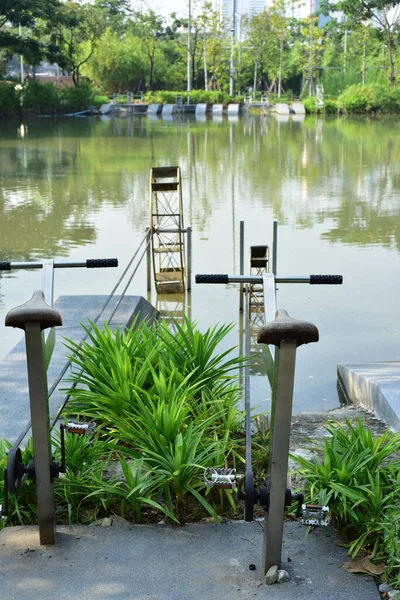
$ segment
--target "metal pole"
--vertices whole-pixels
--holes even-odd
[[[151,236],[150,231],[150,227],[146,227],[146,236],[147,244],[146,255],[147,277],[147,291],[151,291],[151,247],[150,240]]]
[[[269,459],[270,495],[269,507],[264,520],[264,537],[263,558],[264,572],[266,573],[271,566],[275,565],[280,566],[283,535],[283,530],[289,447],[296,353],[297,345],[296,340],[282,340],[280,348],[276,348],[275,357],[275,374],[276,388],[273,392],[273,398],[271,410],[270,447]]]
[[[244,275],[244,221],[240,221],[240,275]],[[240,287],[240,304],[239,308],[240,312],[243,312],[243,306],[244,296],[243,289],[243,285],[241,282]]]
[[[266,345],[272,345],[276,346],[274,379],[272,389],[272,397],[269,454],[268,483],[269,501],[266,507],[266,513],[264,524],[263,564],[265,573],[272,566],[280,566],[284,523],[284,513],[287,490],[287,475],[291,422],[296,355],[297,346],[319,341],[319,330],[311,323],[291,318],[285,310],[278,310],[275,319],[266,323],[260,330],[257,339],[258,343]],[[268,275],[265,280],[268,285]]]
[[[188,5],[188,29],[187,52],[187,92],[190,92],[192,88],[192,84],[191,61],[191,0],[189,0]]]
[[[45,353],[42,330],[62,324],[62,320],[60,314],[44,302],[44,295],[42,291],[36,291],[30,301],[19,307],[14,308],[6,315],[5,325],[25,329],[26,351],[33,444],[34,452],[40,544],[55,544],[55,526],[56,528],[51,471],[52,458],[50,429],[48,395]]]
[[[204,47],[203,51],[204,69],[204,81],[205,91],[208,91],[208,84],[207,65],[207,58],[206,39],[206,31],[204,27]]]
[[[24,69],[23,60],[23,56],[21,53],[20,58],[20,74],[21,84],[25,83],[24,82]],[[22,29],[20,23],[19,26],[19,36],[22,37]]]
[[[273,260],[272,271],[275,276],[276,276],[277,272],[277,248],[278,228],[278,222],[275,220],[273,223]]]
[[[187,288],[188,292],[191,292],[191,288],[192,266],[192,229],[189,225],[187,228]]]
[[[234,53],[235,37],[236,21],[235,17],[236,13],[236,1],[232,0],[232,35],[231,48],[230,71],[230,96],[233,97],[234,95]]]
[[[237,17],[239,21],[238,33],[239,41],[239,46],[238,67],[238,71],[239,93],[240,95],[241,89],[241,41],[242,43],[241,36],[241,16],[243,15],[236,14]]]

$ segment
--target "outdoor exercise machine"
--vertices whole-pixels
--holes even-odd
[[[95,268],[118,267],[118,259],[90,259],[82,262],[61,262],[53,260],[45,260],[41,262],[0,262],[0,270],[29,269],[43,269],[42,290],[37,290],[28,302],[9,311],[5,320],[6,326],[23,329],[25,333],[31,420],[28,426],[18,438],[9,451],[7,459],[7,466],[4,471],[4,507],[0,507],[0,516],[6,516],[8,512],[8,493],[17,494],[26,478],[34,480],[36,484],[40,544],[55,544],[55,516],[52,483],[55,478],[65,471],[65,456],[64,435],[65,431],[78,434],[91,434],[94,427],[93,423],[87,424],[70,422],[61,425],[61,464],[54,460],[51,447],[50,424],[47,379],[47,371],[55,344],[55,327],[63,325],[61,315],[53,306],[54,278],[54,268]],[[23,463],[20,445],[31,426],[32,430],[34,457],[27,466]]]
[[[261,276],[232,276],[224,274],[197,274],[195,280],[199,284],[239,284],[244,287],[245,307],[245,351],[247,356],[250,351],[249,316],[249,287],[262,284],[264,306],[265,322],[258,333],[257,342],[263,345],[263,352],[267,375],[272,389],[272,403],[271,407],[268,475],[263,485],[256,489],[252,466],[251,439],[252,432],[250,404],[250,377],[249,364],[245,366],[244,388],[246,424],[245,473],[244,477],[239,478],[233,469],[210,469],[205,472],[205,485],[211,488],[238,488],[238,498],[244,501],[244,517],[247,522],[253,520],[254,507],[257,503],[265,509],[263,552],[263,566],[265,574],[272,565],[280,566],[283,535],[284,513],[285,507],[297,500],[297,516],[302,516],[305,523],[310,523],[312,519],[324,525],[325,513],[321,506],[315,509],[303,505],[304,498],[303,494],[293,494],[287,487],[287,476],[296,354],[298,346],[319,341],[319,333],[317,327],[311,323],[291,318],[285,310],[277,310],[276,285],[288,283],[308,283],[312,285],[341,285],[344,279],[339,275],[312,275],[304,277],[279,277],[272,273],[265,273]]]

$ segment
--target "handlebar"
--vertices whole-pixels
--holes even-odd
[[[240,283],[251,283],[255,284],[264,282],[262,276],[248,276],[244,275],[234,276],[230,276],[227,274],[198,274],[194,277],[197,284],[217,284]],[[343,276],[339,275],[311,275],[307,277],[297,277],[293,276],[283,277],[276,277],[275,280],[276,284],[283,283],[308,283],[312,285],[341,285],[343,282]]]
[[[343,276],[339,275],[310,275],[310,282],[308,282],[312,285],[341,285],[343,282]]]
[[[225,284],[229,283],[229,276],[226,274],[197,274],[195,277],[195,282],[201,284]]]
[[[86,267],[89,268],[99,268],[118,267],[118,259],[114,258],[110,259],[88,259],[86,262]]]
[[[105,259],[88,259],[84,261],[69,261],[61,262],[53,261],[53,268],[70,268],[74,267],[95,268],[99,268],[118,267],[118,259],[114,258],[107,258]],[[15,269],[38,269],[43,268],[44,262],[20,262],[0,261],[0,271],[7,271]]]

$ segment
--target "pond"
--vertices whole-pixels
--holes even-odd
[[[320,328],[320,343],[299,348],[296,372],[294,411],[325,411],[339,405],[336,387],[336,364],[342,362],[400,361],[400,120],[396,118],[368,119],[319,118],[309,117],[301,121],[262,116],[200,120],[190,119],[170,120],[133,116],[125,118],[90,118],[38,119],[23,123],[0,123],[0,260],[30,261],[42,258],[81,260],[88,258],[118,257],[119,268],[94,271],[64,269],[56,271],[55,297],[64,294],[108,294],[138,246],[149,223],[149,174],[152,166],[179,165],[182,173],[185,223],[193,228],[193,273],[239,273],[239,223],[245,221],[245,273],[250,245],[272,245],[273,220],[278,220],[278,275],[343,274],[343,286],[279,285],[278,305],[295,318],[310,320]],[[220,322],[235,322],[227,344],[239,345],[239,299],[237,286],[195,286],[186,301],[186,309],[202,329]],[[21,337],[21,331],[3,327],[7,310],[28,300],[34,290],[41,287],[41,271],[21,271],[1,272],[0,291],[0,358],[4,357]],[[263,410],[271,404],[267,381],[255,366],[251,380],[252,403]],[[146,296],[146,271],[144,261],[127,293]]]

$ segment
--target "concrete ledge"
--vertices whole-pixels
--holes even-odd
[[[162,112],[163,105],[161,104],[151,104],[148,106],[147,113],[148,115],[152,115],[159,114]]]
[[[285,115],[289,115],[290,114],[289,105],[284,103],[277,103],[275,106],[275,110],[277,114]]]
[[[229,104],[227,108],[227,114],[230,115],[239,115],[239,114],[241,110],[241,105],[239,104]]]
[[[292,103],[291,107],[295,115],[305,115],[306,113],[306,111],[303,103],[301,102],[292,102]]]
[[[214,104],[212,107],[212,114],[218,116],[223,115],[223,104]]]
[[[27,373],[25,343],[24,336],[11,352],[0,364],[0,437],[7,439],[12,442],[16,440],[30,419],[29,399]],[[56,328],[56,343],[47,374],[49,390],[67,361],[69,352],[64,344],[64,337],[79,343],[86,334],[80,324],[88,325],[88,319],[94,321],[107,300],[107,296],[95,295],[97,296],[85,295],[81,296],[61,296],[54,305],[61,315],[63,320],[63,326]],[[125,296],[118,308],[110,323],[110,327],[115,330],[117,326],[125,327],[130,326],[136,317],[140,320],[145,318],[152,322],[158,317],[158,311],[141,296]],[[50,414],[54,415],[63,402],[65,394],[57,386],[49,401]],[[98,326],[102,327],[104,322],[108,321],[120,298],[116,296],[111,301],[108,307],[98,322]],[[66,388],[65,381],[60,387]]]
[[[337,368],[338,382],[347,401],[374,412],[380,418],[394,431],[400,431],[400,362],[381,362],[379,363],[349,364],[339,364]]]
[[[190,104],[184,103],[186,104],[182,104],[182,109],[184,114],[195,114],[196,109],[196,105],[194,104]]]
[[[162,110],[162,114],[163,116],[167,116],[175,114],[177,110],[177,105],[175,104],[167,104],[163,106]]]
[[[99,112],[104,115],[112,113],[114,113],[116,108],[115,104],[111,103],[100,105]]]
[[[196,107],[195,112],[196,116],[205,114],[209,112],[210,110],[210,106],[206,103],[200,103],[196,105]]]

